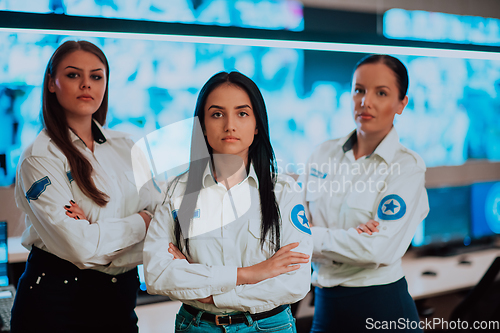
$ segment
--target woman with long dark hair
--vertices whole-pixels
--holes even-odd
[[[357,127],[348,136],[323,143],[313,153],[308,162],[308,167],[303,183],[307,211],[313,225],[312,230],[314,242],[312,283],[315,287],[315,311],[312,332],[363,332],[378,328],[384,331],[421,331],[419,319],[414,302],[409,294],[401,265],[401,259],[408,247],[419,223],[426,217],[429,209],[425,186],[425,164],[418,154],[401,145],[393,124],[396,113],[400,116],[407,104],[408,75],[405,66],[396,58],[386,55],[372,55],[364,58],[356,65],[353,75],[352,87],[353,115]]]
[[[67,41],[58,47],[50,59],[44,76],[42,118],[44,127],[33,143],[25,151],[19,161],[16,180],[16,203],[26,214],[26,229],[22,237],[22,243],[30,252],[25,271],[20,279],[12,312],[11,332],[137,332],[137,317],[134,311],[139,283],[136,266],[142,261],[143,241],[156,204],[161,201],[160,189],[150,181],[138,190],[134,174],[142,179],[149,171],[147,165],[132,156],[133,142],[126,134],[104,129],[108,105],[109,66],[104,53],[95,45],[86,41]]]
[[[263,98],[258,88],[252,80],[238,72],[221,72],[210,78],[200,91],[195,110],[195,119],[191,147],[191,159],[189,170],[171,181],[165,201],[157,211],[147,235],[144,250],[144,261],[146,284],[150,293],[167,295],[184,303],[176,317],[176,332],[220,332],[219,324],[243,332],[266,330],[295,331],[294,321],[288,305],[302,299],[309,290],[310,280],[309,254],[312,246],[310,232],[303,205],[292,178],[276,174],[274,154],[270,143],[267,113]]]

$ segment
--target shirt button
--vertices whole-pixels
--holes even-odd
[[[117,282],[117,278],[115,277],[114,276],[111,280],[112,283],[116,283]]]

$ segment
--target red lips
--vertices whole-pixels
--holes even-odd
[[[231,142],[233,141],[237,141],[240,139],[233,136],[227,136],[222,139],[225,141]]]
[[[368,113],[364,112],[360,114],[359,113],[358,117],[364,120],[366,120],[373,119],[374,117],[374,116]]]
[[[83,94],[79,96],[76,98],[83,100],[93,100],[93,97],[91,95],[85,94]]]

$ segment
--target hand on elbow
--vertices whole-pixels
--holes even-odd
[[[213,297],[214,296],[209,296],[207,297],[202,299],[198,299],[197,301],[204,304],[214,304]]]
[[[304,264],[309,262],[309,255],[297,252],[291,251],[292,249],[297,247],[299,242],[286,245],[279,250],[270,258],[258,264],[248,267],[238,268],[237,279],[237,285],[246,284],[255,284],[264,280],[278,276],[301,268],[299,264]]]
[[[83,211],[76,203],[74,200],[70,200],[70,205],[65,205],[64,208],[66,211],[66,215],[76,220],[87,220],[86,216]]]
[[[366,224],[360,224],[356,229],[356,231],[359,233],[357,234],[366,233],[369,235],[372,235],[372,233],[377,232],[379,232],[379,229],[376,228],[379,226],[379,222],[373,220],[369,220]]]
[[[178,260],[181,259],[187,260],[189,263],[193,263],[192,262],[188,260],[184,254],[172,243],[169,243],[169,245],[168,252],[174,256],[174,260]]]

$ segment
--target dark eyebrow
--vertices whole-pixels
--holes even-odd
[[[74,66],[67,66],[66,69],[68,68],[72,68],[77,70],[81,70],[79,71],[83,70],[79,68]],[[103,69],[102,68],[99,68],[91,70],[91,72],[99,71],[103,71]]]
[[[207,109],[209,110],[213,108],[222,110],[226,109],[224,107],[216,105],[212,105]],[[238,109],[243,109],[247,108],[252,109],[250,106],[245,104],[246,105],[241,105],[234,108]]]
[[[383,85],[375,87],[378,89],[383,88],[387,88],[385,89],[391,90],[390,87]],[[358,86],[363,87],[365,86],[359,83],[356,83],[355,86]]]

